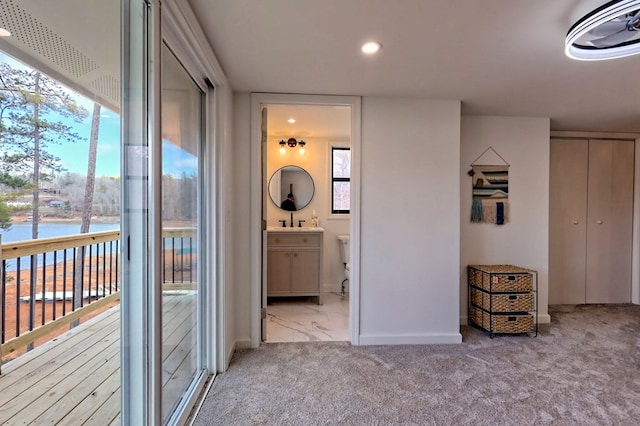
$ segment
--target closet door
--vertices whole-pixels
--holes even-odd
[[[631,299],[632,206],[633,196],[634,144],[630,141],[590,140],[589,146],[588,200],[587,217],[586,286],[586,303],[629,303]]]
[[[550,211],[549,280],[549,304],[585,304],[586,244],[587,237],[586,230],[587,208],[588,141],[572,139],[552,139],[550,146]]]

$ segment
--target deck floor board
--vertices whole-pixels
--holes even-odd
[[[120,424],[120,407],[121,401],[120,378],[120,308],[116,306],[41,346],[4,364],[0,378],[0,425],[37,424],[90,425]],[[169,388],[178,384],[189,385],[192,375],[189,368],[180,368],[195,348],[188,335],[195,327],[193,294],[165,296],[163,305],[163,349],[163,383],[168,384],[164,400],[172,394],[179,394],[180,390]]]

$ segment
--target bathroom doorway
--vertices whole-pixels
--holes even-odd
[[[352,255],[351,243],[344,244],[345,238],[350,241],[358,224],[351,220],[357,210],[357,165],[350,160],[359,143],[360,98],[342,97],[254,94],[252,98],[254,141],[254,152],[260,149],[259,180],[253,179],[260,187],[261,218],[263,224],[259,242],[259,270],[253,291],[260,318],[251,329],[259,332],[259,342],[330,341],[348,340],[357,345],[357,317],[353,315],[358,286],[354,286],[354,269],[349,262],[348,279],[346,263]]]

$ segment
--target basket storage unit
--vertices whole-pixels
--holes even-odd
[[[469,324],[489,332],[491,337],[495,334],[518,334],[525,333],[537,335],[537,273],[533,270],[511,265],[468,265],[468,272],[469,297],[468,304],[468,316]]]

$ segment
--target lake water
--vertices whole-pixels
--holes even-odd
[[[39,238],[57,237],[60,236],[75,235],[80,233],[80,223],[54,223],[47,222],[39,224]],[[32,223],[20,223],[13,224],[10,230],[0,230],[0,235],[2,235],[2,243],[31,240],[32,232]],[[120,226],[119,222],[110,224],[99,223],[90,225],[89,232],[96,232],[118,230]]]
[[[39,224],[39,238],[57,237],[61,236],[76,235],[80,233],[80,223],[54,223],[46,222]],[[2,243],[16,242],[20,241],[31,240],[32,231],[31,227],[31,223],[20,223],[12,225],[11,230],[1,230],[0,235],[2,235]],[[119,223],[115,223],[107,224],[101,223],[99,224],[91,224],[89,231],[96,232],[118,230],[120,227]],[[30,268],[30,257],[23,257],[20,262],[20,269],[22,270]],[[17,263],[15,259],[7,260],[6,271],[13,271],[17,269]],[[46,257],[46,265],[53,264],[53,254],[49,253]],[[58,261],[63,260],[63,250],[59,250],[56,254]],[[73,258],[73,250],[67,250],[67,258]],[[99,254],[103,253],[102,245],[98,245]],[[39,254],[37,263],[42,264],[42,258]],[[108,252],[111,246],[108,243],[105,248]],[[115,243],[112,249],[115,250]]]

